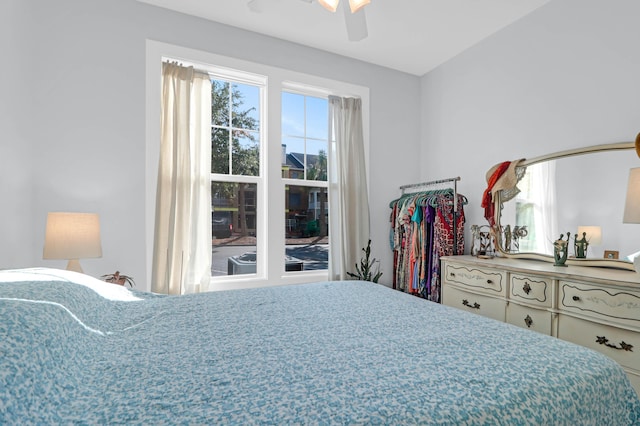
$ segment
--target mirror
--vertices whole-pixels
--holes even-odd
[[[514,169],[517,190],[506,188],[497,191],[494,196],[494,229],[496,250],[506,257],[511,257],[542,260],[554,262],[553,242],[562,234],[570,233],[569,254],[566,264],[571,265],[612,267],[633,270],[633,256],[640,252],[640,224],[623,223],[623,213],[630,168],[640,167],[640,161],[634,150],[634,142],[624,142],[571,150],[520,161]],[[575,236],[581,226],[599,227],[600,239],[596,235],[599,228],[588,228],[586,257],[578,259],[583,253],[574,249]]]

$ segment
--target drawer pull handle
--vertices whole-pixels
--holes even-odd
[[[528,282],[525,282],[524,286],[523,287],[523,291],[528,295],[531,291],[531,287]]]
[[[492,280],[488,279],[487,282],[487,284],[491,284],[494,282]]]
[[[524,320],[525,323],[528,328],[530,328],[533,323],[533,322],[532,318],[528,315],[527,315]]]
[[[628,351],[632,352],[633,345],[628,344],[623,341],[620,342],[619,346],[614,344],[610,344],[608,339],[604,336],[597,336],[596,343],[618,350],[621,350]]]
[[[580,299],[580,297],[578,296],[574,296],[576,295],[572,296],[573,301],[579,301]]]
[[[451,277],[455,277],[455,273],[451,272],[450,275]]]
[[[466,299],[465,298],[462,302],[463,305],[473,309],[479,309],[481,305],[476,302],[473,303],[473,305]]]

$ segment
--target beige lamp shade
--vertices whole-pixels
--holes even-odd
[[[624,214],[623,219],[623,223],[640,223],[640,168],[632,168],[630,170],[626,196]]]
[[[598,246],[602,244],[602,231],[600,226],[578,226],[577,235],[578,233],[578,239],[582,237],[583,233],[586,233],[586,239],[589,244],[594,246]]]
[[[94,213],[49,212],[47,218],[43,259],[68,259],[67,269],[82,272],[79,262],[80,258],[97,258],[102,256],[99,219],[98,215]]]

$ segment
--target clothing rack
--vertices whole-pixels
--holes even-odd
[[[453,254],[457,256],[457,234],[456,230],[458,201],[457,192],[457,182],[461,180],[460,176],[455,177],[413,184],[403,185],[399,187],[403,195],[405,194],[407,189],[414,189],[426,187],[443,184],[444,183],[453,182],[453,246]]]

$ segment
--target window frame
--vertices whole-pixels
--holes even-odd
[[[268,192],[268,185],[265,177],[268,169],[268,157],[266,153],[268,149],[268,139],[265,135],[265,131],[267,115],[266,100],[268,79],[258,74],[240,71],[202,63],[196,63],[194,67],[206,70],[209,74],[210,78],[229,82],[230,84],[239,83],[259,87],[260,124],[259,133],[259,171],[258,176],[216,173],[210,173],[210,182],[242,183],[255,184],[256,188],[256,273],[210,277],[209,289],[221,287],[227,284],[242,283],[252,279],[264,279],[267,275],[265,263],[262,259],[267,259],[268,243],[265,239],[265,220],[263,216],[269,214],[265,201],[268,198],[264,195]],[[229,163],[230,171],[233,172],[232,165],[233,161],[230,144],[229,149]],[[233,131],[234,127],[230,127],[229,132]],[[229,114],[230,120],[232,116],[231,110]],[[232,92],[230,87],[230,97]],[[212,130],[214,126],[212,122]]]
[[[283,91],[298,92],[305,95],[325,97],[332,95],[358,97],[362,100],[364,146],[367,169],[367,181],[369,181],[369,89],[366,87],[207,52],[150,40],[146,40],[146,119],[145,204],[146,266],[147,276],[151,277],[151,266],[153,250],[157,172],[159,153],[160,128],[161,68],[164,57],[178,60],[185,65],[198,64],[216,64],[210,67],[224,72],[221,78],[227,79],[230,73],[242,82],[248,73],[266,77],[264,96],[265,108],[260,111],[268,117],[261,117],[261,139],[266,140],[261,151],[261,174],[264,190],[258,190],[256,203],[267,210],[256,218],[259,235],[257,248],[258,253],[280,253],[284,255],[265,257],[267,261],[257,265],[256,274],[240,275],[222,280],[212,279],[208,290],[220,290],[275,286],[328,280],[327,270],[315,271],[285,272],[285,240],[284,189],[287,184],[315,186],[324,181],[312,181],[282,178],[280,165],[281,151],[281,96]],[[229,181],[237,182],[246,179],[246,176],[229,175]]]

